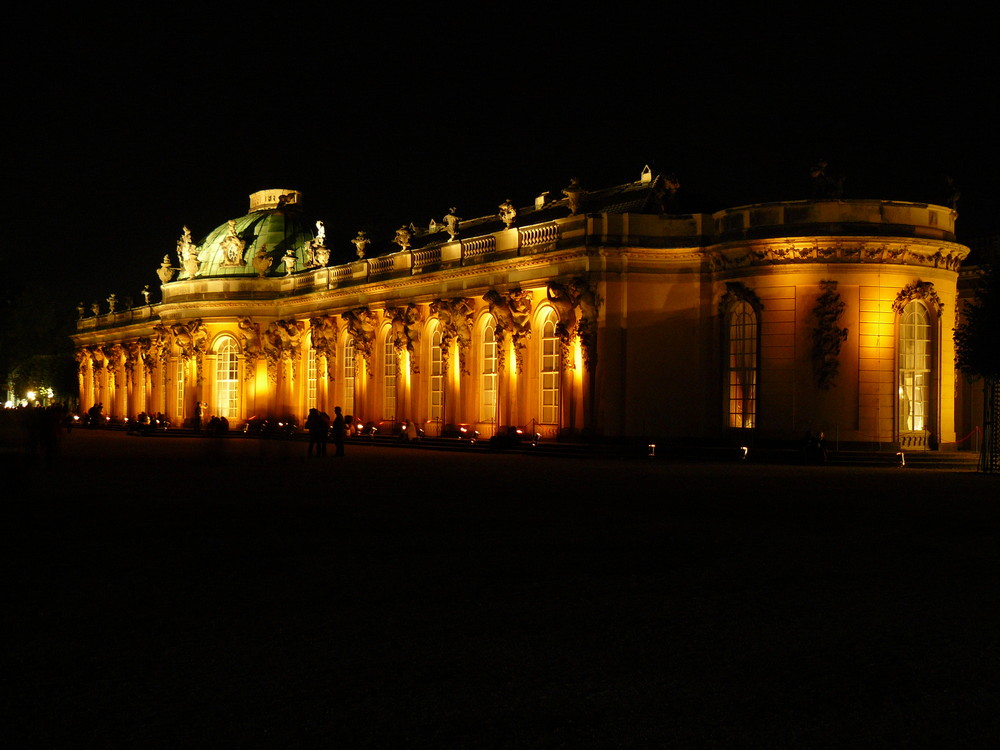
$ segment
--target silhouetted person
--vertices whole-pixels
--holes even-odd
[[[309,434],[309,440],[307,452],[307,456],[313,456],[315,449],[315,455],[320,456],[326,456],[327,437],[329,430],[329,425],[328,421],[323,419],[323,415],[315,408],[311,408],[306,419],[305,427]]]
[[[344,438],[346,426],[342,411],[340,406],[335,406],[334,409],[335,414],[332,425],[332,436],[336,449],[335,456],[340,457],[344,457]]]

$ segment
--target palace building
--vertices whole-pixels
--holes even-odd
[[[162,412],[175,424],[190,424],[196,414],[224,416],[235,429],[252,417],[293,415],[301,424],[310,407],[332,414],[335,405],[385,434],[407,421],[436,436],[465,428],[488,438],[503,426],[514,425],[547,438],[719,441],[731,437],[781,441],[820,431],[843,444],[896,444],[911,449],[955,447],[959,406],[953,342],[959,268],[970,250],[955,241],[955,210],[917,202],[824,199],[748,205],[708,214],[677,214],[671,210],[676,185],[646,168],[634,183],[587,191],[573,181],[558,197],[545,192],[527,207],[505,202],[494,215],[460,220],[454,210],[428,227],[401,226],[392,252],[376,255],[363,232],[333,242],[294,189],[264,190],[251,196],[248,214],[224,222],[197,243],[187,229],[159,266],[162,301],[124,309],[82,311],[76,331],[81,407],[100,402],[112,418]]]

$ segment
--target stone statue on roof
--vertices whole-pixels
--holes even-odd
[[[458,209],[455,207],[451,207],[448,214],[442,218],[449,237],[450,241],[454,241],[459,234],[459,224],[461,220],[455,213]]]
[[[282,257],[282,261],[284,262],[286,270],[286,275],[290,276],[294,273],[297,258],[293,248],[289,248]]]
[[[194,248],[194,244],[192,238],[190,230],[187,226],[183,226],[182,230],[182,234],[177,243],[177,253],[179,264],[182,268],[184,264],[189,257]]]
[[[265,277],[273,264],[273,259],[266,251],[267,245],[263,244],[253,258],[253,265],[258,274],[259,279]]]
[[[566,197],[571,215],[576,215],[579,211],[584,191],[577,177],[571,178],[570,185],[563,189],[562,192]]]
[[[504,203],[500,204],[498,216],[505,225],[507,229],[511,228],[515,223],[517,215],[517,210],[509,198]]]
[[[359,231],[356,237],[352,241],[356,248],[357,258],[362,259],[365,257],[366,249],[370,242],[364,231]]]
[[[400,246],[401,250],[405,251],[409,250],[412,237],[412,233],[411,229],[404,225],[397,230],[395,234],[394,243]]]
[[[157,270],[157,274],[163,284],[169,283],[173,279],[176,269],[172,268],[169,259],[169,255],[165,255],[160,266]]]

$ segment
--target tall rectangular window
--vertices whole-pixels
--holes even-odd
[[[396,353],[391,339],[387,334],[383,348],[383,413],[383,419],[394,420],[396,415],[396,378],[397,370]]]
[[[178,357],[176,365],[175,398],[175,402],[176,416],[178,420],[182,421],[185,417],[186,362],[182,357]]]
[[[444,383],[444,374],[443,353],[441,343],[442,339],[439,327],[435,326],[434,330],[431,336],[430,353],[430,393],[429,414],[431,421],[441,421],[443,417]]]
[[[480,412],[480,422],[492,422],[496,421],[497,395],[497,345],[495,337],[495,331],[493,325],[488,325],[483,329],[482,350],[482,358]]]
[[[343,361],[343,389],[344,387],[342,409],[345,415],[354,415],[355,409],[355,387],[356,365],[356,349],[354,340],[348,336],[345,343]]]
[[[317,405],[317,382],[318,378],[316,350],[310,346],[308,350],[307,359],[307,408],[315,408]]]
[[[921,302],[912,301],[904,308],[900,327],[899,350],[899,410],[901,431],[922,431],[929,428],[929,420],[931,385],[931,331],[928,310]]]
[[[216,403],[213,412],[215,416],[224,417],[228,420],[236,419],[239,415],[238,347],[233,339],[227,338],[222,341],[217,350],[216,369]]]
[[[744,301],[739,301],[730,312],[728,328],[728,380],[729,426],[733,428],[755,428],[755,424],[757,361],[757,326],[756,313],[751,305]]]
[[[544,424],[559,424],[560,364],[561,343],[556,332],[556,316],[551,311],[542,324],[541,345],[541,400],[540,421]]]

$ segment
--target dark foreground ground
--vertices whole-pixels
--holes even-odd
[[[68,437],[54,466],[17,462],[6,470],[3,518],[6,719],[1,738],[5,747],[154,747],[509,748],[654,747],[992,747],[1000,738],[1000,505],[998,479],[964,471],[586,460],[431,452],[349,445],[346,459],[305,460],[305,444],[77,432]]]

